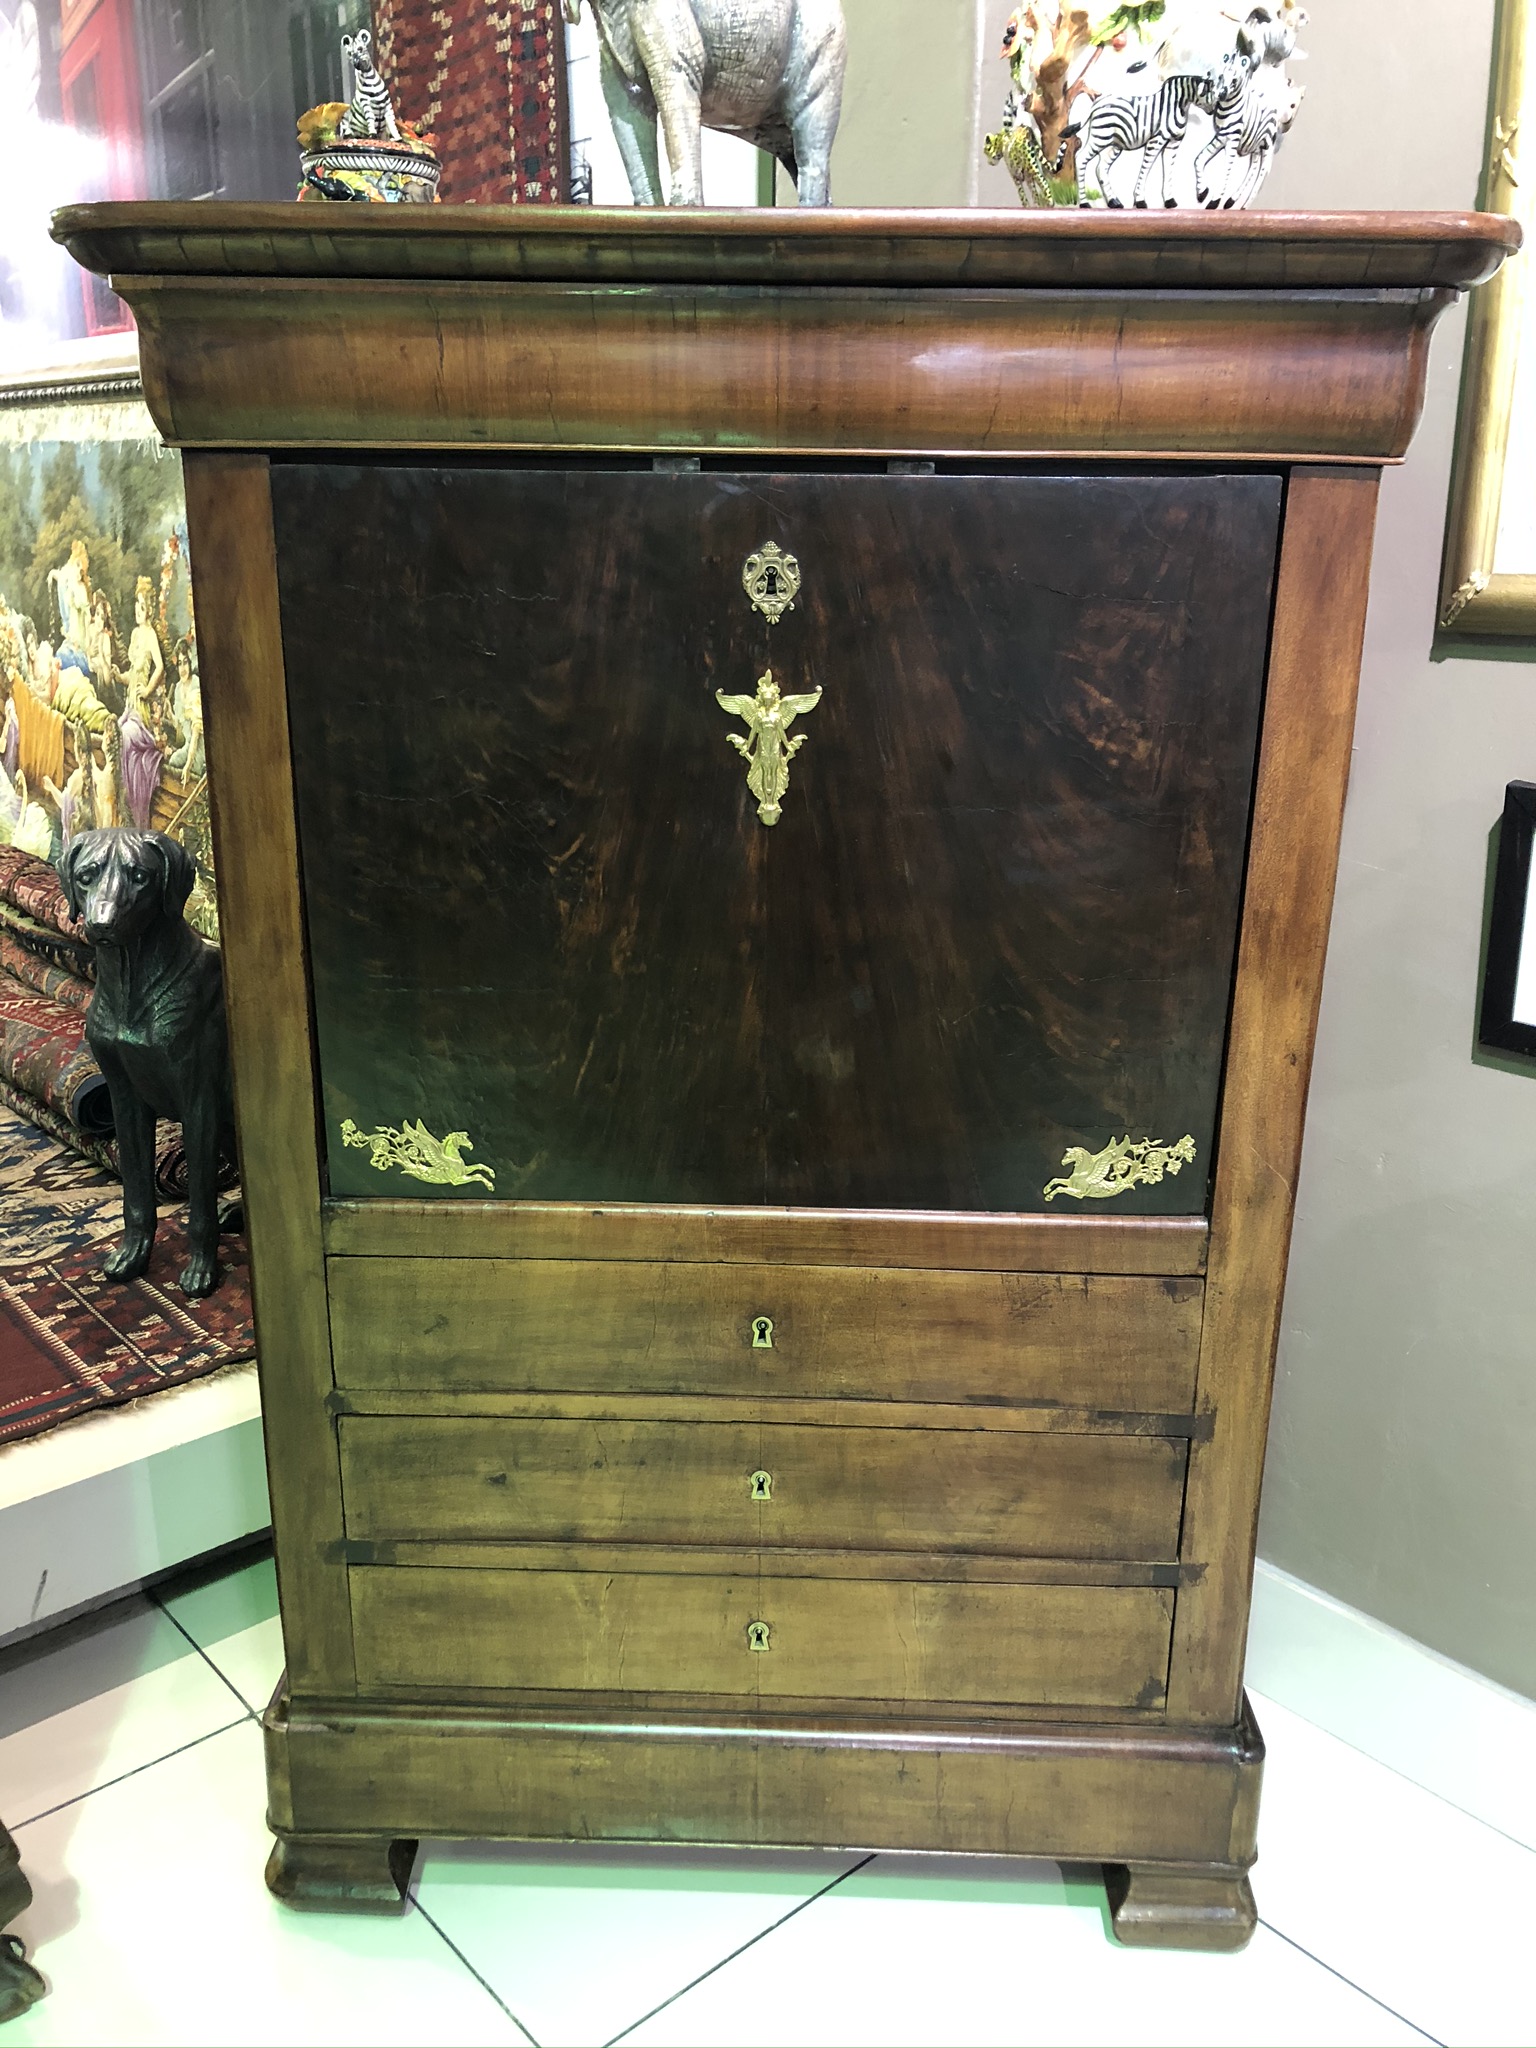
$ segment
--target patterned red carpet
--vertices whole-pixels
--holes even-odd
[[[220,1257],[226,1275],[212,1298],[190,1302],[173,1283],[186,1257],[183,1209],[163,1209],[150,1272],[129,1285],[106,1282],[101,1261],[120,1230],[121,1185],[103,1171],[61,1150],[56,1143],[9,1110],[0,1108],[0,1444],[34,1435],[94,1408],[124,1403],[255,1356],[244,1238],[223,1238]]]

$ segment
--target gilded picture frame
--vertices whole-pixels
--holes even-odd
[[[1536,0],[1502,0],[1497,29],[1482,206],[1519,220],[1527,236],[1527,250],[1503,266],[1497,277],[1474,296],[1471,306],[1438,618],[1441,637],[1536,639],[1536,479],[1518,459],[1513,442],[1525,447],[1536,412],[1536,293],[1531,284],[1531,246],[1536,224]],[[1507,486],[1518,480],[1530,499],[1530,514],[1507,501]],[[1511,532],[1513,509],[1532,538]]]

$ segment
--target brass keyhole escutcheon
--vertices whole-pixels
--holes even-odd
[[[772,1318],[764,1316],[754,1319],[752,1325],[752,1349],[774,1349],[773,1335],[774,1323]]]
[[[760,1470],[751,1475],[750,1487],[752,1501],[772,1501],[772,1477],[768,1472]]]
[[[766,1653],[770,1648],[770,1626],[764,1621],[751,1621],[747,1627],[747,1642],[749,1650],[754,1653]]]

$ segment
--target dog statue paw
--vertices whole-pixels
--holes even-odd
[[[128,1281],[145,1271],[156,1231],[155,1138],[157,1116],[181,1123],[188,1165],[188,1236],[191,1255],[179,1283],[188,1296],[208,1294],[217,1285],[219,1218],[217,1189],[220,1155],[232,1156],[235,1140],[220,953],[186,924],[182,912],[197,877],[193,862],[181,844],[159,832],[115,827],[86,831],[71,841],[58,865],[69,906],[95,948],[96,986],[85,1020],[85,1036],[110,1088],[124,1191],[124,1238],[104,1266],[109,1278]]]
[[[213,1292],[217,1284],[218,1270],[216,1263],[213,1259],[197,1255],[190,1259],[184,1267],[178,1278],[178,1287],[188,1298],[201,1298]]]
[[[103,1270],[109,1279],[127,1281],[140,1277],[149,1267],[153,1238],[140,1235],[126,1236],[104,1262]]]

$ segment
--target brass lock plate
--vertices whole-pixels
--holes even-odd
[[[774,1320],[766,1316],[759,1316],[753,1320],[751,1327],[752,1333],[752,1349],[774,1349]]]
[[[760,1470],[753,1473],[750,1480],[750,1498],[754,1501],[767,1502],[772,1500],[772,1476],[766,1471]]]
[[[771,1632],[769,1624],[763,1621],[757,1620],[748,1623],[746,1632],[748,1649],[753,1653],[760,1654],[769,1652]]]

